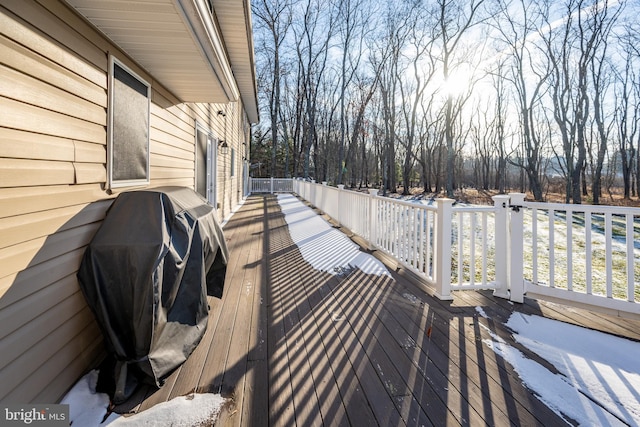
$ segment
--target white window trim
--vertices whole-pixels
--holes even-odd
[[[151,100],[151,84],[114,56],[110,54],[109,57],[108,92],[108,111],[107,134],[107,189],[126,187],[150,185],[150,122]],[[113,145],[113,118],[114,86],[114,64],[118,64],[117,65],[142,83],[147,87],[148,113],[147,120],[149,127],[147,135],[146,179],[123,180],[113,181],[113,156],[114,152]]]

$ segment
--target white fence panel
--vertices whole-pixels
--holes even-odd
[[[281,178],[250,178],[249,187],[251,193],[276,193],[280,192],[289,193],[293,192],[293,179]]]
[[[493,289],[497,288],[496,269],[496,217],[494,207],[490,206],[485,207],[474,206],[470,207],[454,207],[452,221],[452,248],[451,252],[452,266],[452,289]]]
[[[580,304],[597,306],[612,310],[640,314],[640,247],[636,242],[640,241],[640,209],[607,206],[573,205],[528,202],[524,218],[524,245],[523,249],[525,288],[528,295],[565,300]]]

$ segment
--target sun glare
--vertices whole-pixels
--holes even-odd
[[[434,87],[442,96],[455,98],[468,96],[473,99],[482,100],[490,99],[495,96],[495,89],[490,78],[479,78],[478,74],[471,66],[463,65],[454,69],[446,80],[444,79],[434,82]]]
[[[439,85],[440,92],[446,96],[457,97],[466,93],[471,89],[473,74],[472,70],[468,67],[464,66],[460,66],[451,72],[447,79],[442,79]]]

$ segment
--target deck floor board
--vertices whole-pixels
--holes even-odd
[[[227,400],[215,424],[220,426],[421,425],[555,426],[567,424],[523,385],[514,368],[482,343],[493,334],[518,347],[505,323],[514,312],[544,316],[636,340],[640,339],[640,322],[590,312],[553,303],[527,299],[523,305],[493,297],[490,291],[455,291],[453,301],[442,301],[431,297],[393,270],[389,276],[373,276],[356,269],[336,274],[315,270],[303,257],[291,237],[275,196],[262,195],[249,198],[224,227],[230,255],[223,299],[209,299],[211,308],[207,330],[199,346],[185,363],[167,378],[165,385],[157,390],[148,387],[138,390],[130,400],[114,409],[126,415],[143,411],[171,398],[195,392],[221,393]],[[519,346],[528,358],[538,357]]]

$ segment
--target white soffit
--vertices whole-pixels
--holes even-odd
[[[240,95],[231,68],[220,33],[205,0],[65,0],[76,10],[144,68],[158,81],[184,102],[200,102],[223,103],[237,100]],[[230,35],[233,44],[240,43],[235,36]],[[238,70],[239,76],[247,73],[243,70]],[[240,47],[229,49],[235,53]],[[229,15],[226,19],[238,19]],[[253,66],[253,56],[250,60]]]

